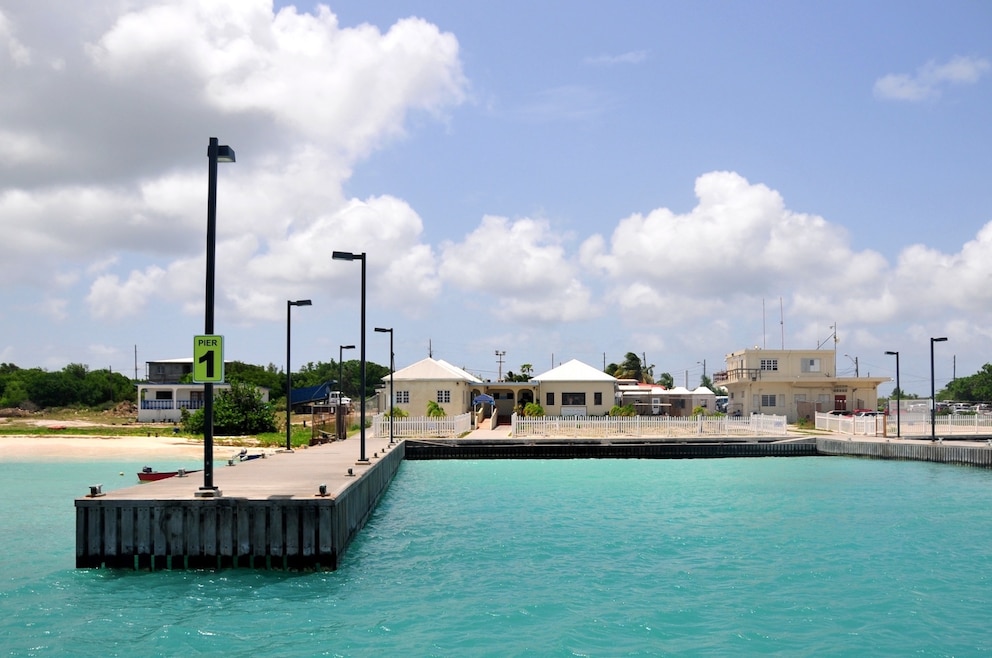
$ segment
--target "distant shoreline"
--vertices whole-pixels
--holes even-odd
[[[76,436],[61,434],[57,435],[0,435],[0,463],[8,461],[98,460],[104,459],[157,458],[167,459],[203,458],[203,443],[172,436],[146,437],[125,436],[115,437]],[[228,452],[235,453],[241,448],[231,446],[215,446],[215,459],[228,459]]]

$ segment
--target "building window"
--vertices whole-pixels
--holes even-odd
[[[547,392],[546,395],[546,405],[549,406],[554,406],[555,402],[555,397],[554,392]]]
[[[172,391],[170,390],[168,391],[156,391],[155,399],[162,400],[169,400],[173,399]]]
[[[584,392],[580,393],[574,393],[564,392],[562,395],[562,406],[584,406],[586,403],[586,395]]]
[[[806,402],[806,394],[795,394],[794,397],[794,401],[795,403],[799,403]]]
[[[806,373],[820,373],[820,358],[803,358],[801,364],[801,372]]]
[[[594,392],[594,405],[599,406],[603,405],[603,399],[602,392]]]
[[[449,390],[437,390],[437,402],[440,404],[450,403],[451,399]]]
[[[397,391],[395,394],[396,397],[395,404],[409,404],[410,400],[410,392],[406,390],[401,391]]]
[[[761,407],[776,407],[776,394],[761,394]]]
[[[765,371],[778,371],[778,359],[760,359],[760,370]]]

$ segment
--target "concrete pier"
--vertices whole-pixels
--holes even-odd
[[[864,437],[844,438],[834,437],[817,437],[816,442],[817,451],[823,455],[854,456],[881,459],[897,459],[968,465],[988,468],[992,467],[992,440],[942,440],[935,442],[928,440],[872,438]]]
[[[388,447],[388,439],[367,440],[368,465],[356,463],[359,441],[352,439],[229,465],[215,460],[214,483],[222,494],[216,497],[198,497],[203,473],[178,476],[103,494],[76,498],[76,568],[181,569],[239,567],[269,569],[335,569],[345,549],[370,516],[404,458],[403,444]]]

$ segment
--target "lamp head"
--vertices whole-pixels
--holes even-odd
[[[891,355],[898,356],[900,352],[896,351],[885,351],[886,356],[887,355]]]
[[[312,300],[308,299],[291,301],[288,303],[293,306],[312,306]]]
[[[375,332],[386,333],[392,333],[393,329],[391,328],[387,328],[377,327],[373,329]]]
[[[948,340],[948,338],[946,337],[932,337],[931,340],[933,342],[944,342]]]
[[[342,345],[341,344],[340,349],[355,349],[355,345]]]

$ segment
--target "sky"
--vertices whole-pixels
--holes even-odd
[[[338,360],[341,345],[360,345],[361,263],[330,259],[333,250],[366,254],[366,356],[388,365],[390,337],[372,328],[392,328],[398,369],[431,355],[491,380],[528,363],[536,374],[574,358],[601,368],[633,352],[689,387],[725,368],[726,354],[746,348],[836,350],[838,375],[894,376],[897,350],[903,390],[929,395],[931,346],[937,388],[992,362],[992,5],[984,0],[791,2],[673,1],[568,2],[379,0],[320,3],[261,0],[104,0],[100,3],[0,0],[0,362],[57,371],[72,362],[144,378],[146,361],[192,356],[193,337],[204,332],[208,138],[235,149],[236,162],[218,165],[215,332],[224,336],[225,359],[285,369],[288,319],[292,367]],[[288,309],[287,300],[312,299],[312,306]]]

